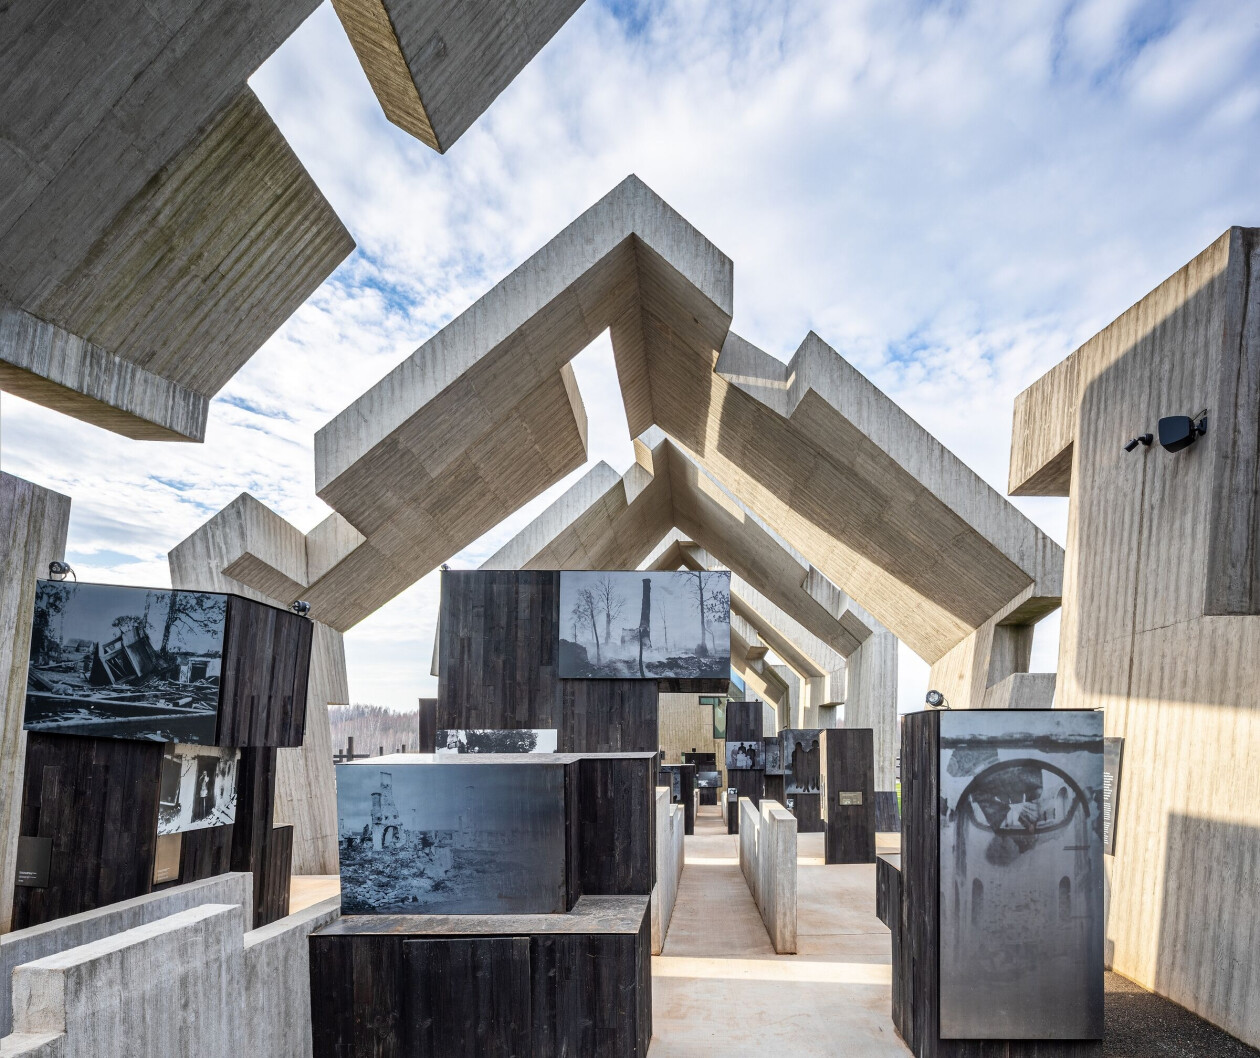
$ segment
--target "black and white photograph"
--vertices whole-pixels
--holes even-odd
[[[235,821],[237,794],[237,769],[239,753],[237,749],[174,744],[166,747],[162,761],[157,832],[159,836],[230,824]]]
[[[818,729],[784,729],[781,733],[783,761],[783,773],[785,777],[785,793],[802,794],[816,794],[821,792],[821,755]]]
[[[940,721],[940,1025],[943,1039],[1100,1039],[1103,1029],[1102,712],[1069,710],[961,710],[942,714]]]
[[[480,729],[441,729],[437,731],[436,752],[440,754],[484,753],[553,753],[557,751],[558,733],[556,729],[526,729],[504,730]]]
[[[752,770],[761,768],[764,745],[762,741],[726,741],[726,770]]]
[[[342,914],[545,914],[566,912],[565,767],[558,763],[437,763],[430,758],[425,762],[390,761],[387,766],[367,762],[340,764],[336,768]]]
[[[659,770],[658,785],[669,789],[671,803],[681,803],[682,798],[681,779],[681,772],[677,767],[663,766]]]
[[[781,739],[777,736],[763,738],[763,754],[764,770],[767,775],[782,775],[784,771]]]
[[[208,745],[216,739],[226,602],[223,594],[42,580],[37,585],[23,727],[28,731]]]
[[[563,571],[560,576],[560,610],[559,677],[564,678],[730,678],[730,572],[722,571]]]
[[[722,785],[722,776],[720,772],[716,771],[707,771],[703,772],[697,772],[696,779],[696,787],[700,789],[719,789]]]

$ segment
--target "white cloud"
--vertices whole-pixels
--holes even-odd
[[[440,157],[386,122],[329,5],[321,7],[251,81],[360,247],[215,400],[205,446],[153,445],[118,438],[7,396],[0,398],[0,458],[7,469],[74,495],[70,555],[87,575],[135,583],[166,580],[164,553],[239,491],[249,490],[306,530],[328,512],[313,493],[312,433],[629,172],[636,172],[736,261],[736,331],[785,358],[813,327],[1000,491],[1004,491],[1014,395],[1234,223],[1257,223],[1253,178],[1260,160],[1260,26],[1248,6],[1222,0],[1165,5],[1129,0],[1033,0],[1021,4],[860,1],[659,0],[642,4],[590,0],[448,154]],[[428,674],[437,579],[431,574],[347,636],[353,698],[403,707],[433,688]],[[592,455],[625,470],[630,450],[604,338],[576,365],[591,424]],[[493,551],[567,483],[561,484],[451,562],[468,567]],[[1020,499],[1019,506],[1062,542],[1065,502]]]

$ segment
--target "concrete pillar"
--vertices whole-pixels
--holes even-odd
[[[12,882],[16,869],[16,855],[26,739],[22,727],[36,580],[47,575],[49,562],[64,559],[71,500],[67,497],[6,473],[0,473],[0,693],[0,854],[0,933],[9,932],[12,912]]]
[[[849,728],[870,728],[874,734],[875,790],[880,791],[893,791],[895,782],[895,763],[900,751],[897,705],[898,695],[898,640],[890,631],[878,625],[875,630],[847,660],[847,684],[844,711],[844,727]]]

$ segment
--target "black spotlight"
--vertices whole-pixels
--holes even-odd
[[[49,563],[49,576],[51,580],[58,581],[64,581],[67,575],[73,576],[77,583],[77,575],[68,563],[61,561],[54,560]]]
[[[1207,418],[1205,414],[1197,421],[1189,416],[1171,416],[1161,418],[1158,423],[1159,442],[1164,449],[1170,452],[1178,452],[1188,447],[1196,441],[1199,436],[1207,432]]]
[[[1151,433],[1146,433],[1134,437],[1125,443],[1124,448],[1125,452],[1132,452],[1140,445],[1148,447],[1152,444],[1154,438]]]
[[[925,701],[928,707],[933,709],[948,708],[946,701],[942,693],[934,689],[930,689],[925,696]]]
[[[310,606],[309,602],[299,600],[291,604],[290,609],[296,614],[300,616],[308,616],[310,611]]]

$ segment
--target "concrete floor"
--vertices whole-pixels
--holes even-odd
[[[911,1054],[896,1035],[891,1022],[890,934],[874,914],[874,865],[823,867],[822,834],[802,834],[798,841],[798,955],[775,955],[738,865],[736,838],[727,835],[717,808],[703,806],[697,816],[695,834],[686,839],[686,864],[663,954],[653,959],[653,1038],[649,1058],[734,1057],[773,1054],[777,1046],[793,1058],[903,1057]],[[890,851],[896,847],[897,835],[888,835]]]

